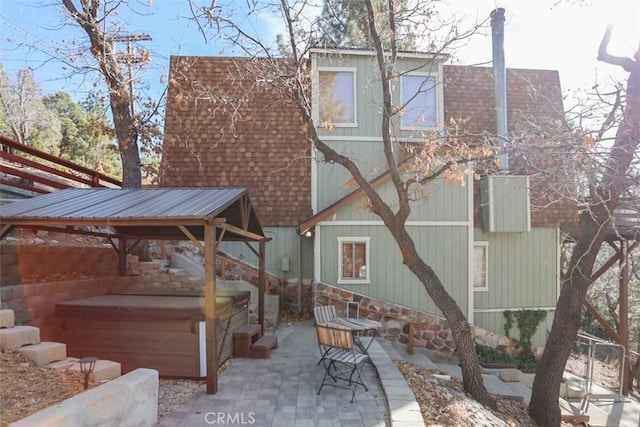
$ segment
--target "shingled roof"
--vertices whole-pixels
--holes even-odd
[[[183,57],[171,57],[170,83],[165,122],[164,156],[161,171],[161,186],[246,186],[262,223],[266,226],[296,226],[311,218],[310,156],[306,128],[293,102],[261,85],[256,87],[254,79],[243,77],[242,64],[257,59],[218,57]],[[508,69],[507,76],[509,130],[542,126],[563,119],[563,108],[559,77],[557,71]],[[465,130],[471,133],[494,132],[493,81],[491,67],[444,66],[444,88],[445,121],[453,118],[464,122]],[[575,220],[576,208],[565,203],[544,204],[546,209],[532,212],[532,226],[554,226]],[[532,200],[544,199],[547,183],[542,180],[532,180]],[[523,164],[514,159],[513,167],[524,173]],[[476,225],[481,226],[480,208],[476,212]]]

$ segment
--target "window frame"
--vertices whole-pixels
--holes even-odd
[[[489,274],[488,270],[489,264],[489,241],[475,241],[473,245],[473,251],[472,255],[473,259],[472,286],[474,292],[485,292],[489,290]],[[483,249],[484,253],[484,286],[476,286],[476,270],[478,266],[476,262],[476,249]]]
[[[439,88],[440,81],[438,73],[426,73],[409,72],[400,76],[400,105],[404,107],[400,114],[400,130],[424,130],[439,129],[441,122],[440,116],[441,112]],[[404,96],[404,78],[420,77],[426,80],[429,79],[433,81],[433,85],[432,90],[434,94],[434,123],[426,126],[418,126],[414,124],[405,124],[404,122],[407,114],[406,109],[410,104],[405,105]]]
[[[370,246],[371,238],[367,236],[337,236],[338,257],[337,284],[371,284],[370,257]],[[365,243],[365,266],[366,276],[363,278],[354,278],[352,279],[343,277],[343,261],[342,257],[343,251],[343,245],[346,243]]]
[[[321,102],[321,93],[322,89],[320,83],[320,76],[323,72],[342,73],[351,73],[352,77],[352,88],[353,110],[353,122],[333,122],[329,124],[334,127],[351,128],[358,127],[358,123],[357,92],[356,88],[357,78],[357,67],[328,67],[322,66],[317,69],[318,71],[316,81],[317,95],[316,99],[317,113],[317,119],[320,127],[326,127],[322,121],[320,112]]]

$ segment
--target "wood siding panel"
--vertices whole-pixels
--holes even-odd
[[[557,291],[557,285],[558,245],[556,229],[546,228],[534,228],[530,233],[483,233],[480,229],[475,229],[475,241],[489,241],[488,254],[489,259],[488,280],[489,291],[475,292],[475,309],[512,308],[551,307],[556,305]]]
[[[475,324],[484,328],[495,332],[501,335],[505,335],[505,320],[503,312],[493,312],[489,313],[475,313]],[[532,339],[532,343],[534,347],[546,345],[547,336],[551,328],[555,311],[548,311],[545,320],[541,322]],[[510,337],[519,338],[519,331],[515,322],[510,331]]]
[[[300,277],[300,266],[301,260],[300,239],[306,238],[298,235],[294,227],[265,227],[265,235],[273,240],[266,243],[266,255],[265,259],[266,271],[277,276],[282,276],[282,258],[289,258],[289,272],[284,272],[287,277]],[[241,259],[245,262],[255,266],[259,266],[259,261],[256,255],[247,246],[244,242],[224,242],[220,245],[219,249],[234,257]],[[311,258],[305,261],[311,263]],[[255,244],[253,248],[258,248]]]
[[[348,290],[395,302],[413,308],[436,314],[441,314],[422,285],[402,262],[399,249],[384,226],[325,226],[321,226],[322,282],[336,286],[338,267],[338,237],[370,236],[370,284],[338,285]],[[468,270],[467,251],[459,249],[467,247],[468,237],[468,228],[464,226],[453,227],[445,226],[408,227],[422,257],[436,272],[449,292],[465,312],[467,308]]]
[[[456,184],[446,183],[442,180],[438,180],[426,187],[426,198],[421,198],[411,203],[412,212],[408,221],[467,222],[468,218],[469,200],[468,196],[469,186],[463,187]],[[380,221],[380,218],[363,207],[363,199],[359,199],[325,221]],[[336,200],[330,201],[330,198],[342,197],[346,194],[341,186],[346,178],[342,177],[338,179],[334,178],[344,174],[336,173],[328,176],[323,175],[319,181],[323,183],[321,191],[325,198],[325,202],[328,206]],[[395,210],[398,206],[396,193],[391,182],[387,182],[380,186],[377,190],[384,200]],[[334,191],[330,191],[331,184],[339,187],[333,187]]]

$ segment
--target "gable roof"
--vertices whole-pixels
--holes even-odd
[[[115,189],[91,188],[87,189],[67,189],[15,202],[1,207],[0,224],[3,228],[3,234],[12,226],[59,227],[78,227],[85,226],[112,227],[117,235],[139,239],[176,239],[185,240],[191,236],[199,240],[204,240],[204,226],[214,224],[219,228],[218,235],[224,240],[260,241],[267,239],[255,212],[252,208],[245,188],[167,189]]]
[[[275,91],[255,84],[243,67],[261,59],[249,58],[172,56],[171,61],[160,180],[160,187],[215,187],[238,186],[246,187],[264,226],[294,226],[311,214],[311,157],[306,128],[293,102]]]
[[[311,178],[310,155],[306,129],[295,104],[277,93],[261,86],[256,86],[243,65],[267,59],[214,57],[171,57],[170,84],[166,115],[163,163],[161,167],[161,186],[217,186],[238,185],[247,186],[257,209],[266,226],[305,226],[320,220],[337,206],[342,206],[348,195],[320,213],[311,214]],[[507,69],[507,80],[509,129],[531,130],[536,132],[564,117],[558,71],[541,70]],[[455,119],[464,124],[465,132],[478,135],[495,132],[495,115],[493,105],[493,76],[491,68],[445,65],[443,70],[445,121]],[[575,221],[576,213],[575,205],[566,201],[549,205],[548,200],[540,203],[545,209],[532,212],[532,226],[556,226],[562,223]],[[538,198],[545,198],[549,181],[532,179],[532,204]],[[512,164],[513,173],[528,174],[524,164],[516,160]],[[475,224],[481,226],[482,220],[478,195],[476,202]],[[557,157],[546,162],[558,162]]]

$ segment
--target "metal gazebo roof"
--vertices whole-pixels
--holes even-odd
[[[215,298],[216,293],[215,262],[217,246],[220,241],[232,241],[257,242],[259,247],[253,250],[259,258],[259,325],[264,326],[265,256],[265,244],[270,239],[266,237],[249,199],[247,188],[183,188],[127,189],[90,188],[86,189],[67,189],[0,206],[0,239],[15,227],[25,227],[73,233],[95,235],[108,238],[118,253],[120,273],[125,275],[126,255],[128,251],[127,240],[190,240],[204,252],[205,285],[204,289],[206,336],[207,394],[217,393],[216,317]],[[86,226],[110,227],[106,230],[88,231]],[[118,239],[117,246],[113,240]]]
[[[87,226],[112,227],[115,231],[114,237],[120,235],[126,238],[177,240],[192,239],[203,240],[204,225],[213,224],[220,228],[218,235],[222,240],[259,241],[265,239],[265,235],[249,199],[247,188],[187,188],[129,189],[90,188],[86,189],[68,189],[24,200],[0,207],[0,224],[3,236],[11,226],[52,227],[66,227]]]

